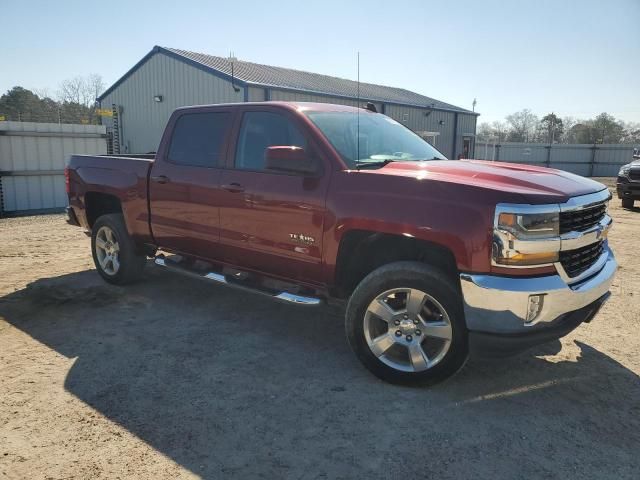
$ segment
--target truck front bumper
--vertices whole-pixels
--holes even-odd
[[[608,297],[617,266],[614,255],[607,246],[595,266],[597,271],[576,283],[567,282],[566,277],[559,274],[541,277],[525,278],[464,274],[460,275],[466,322],[470,335],[470,349],[479,354],[505,354],[514,353],[538,344],[562,337],[584,322],[590,321]]]
[[[617,195],[619,199],[625,199],[640,200],[640,181],[631,181],[625,177],[618,177],[616,185],[616,189]]]

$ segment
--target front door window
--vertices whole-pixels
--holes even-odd
[[[243,170],[261,171],[265,170],[265,153],[267,148],[271,146],[296,146],[306,149],[306,140],[297,128],[283,115],[270,112],[247,112],[244,116],[239,136],[235,160],[235,168]]]

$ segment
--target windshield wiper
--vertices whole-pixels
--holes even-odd
[[[435,160],[445,160],[442,158],[438,157],[434,157],[430,159],[388,159],[377,161],[356,161],[356,168],[359,169],[370,167],[383,167],[390,163],[397,162],[421,162]]]
[[[368,161],[360,162],[362,161],[357,161],[357,168],[359,169],[371,167],[381,167],[385,166],[390,163],[394,162],[399,160],[386,159],[385,160],[375,161]]]

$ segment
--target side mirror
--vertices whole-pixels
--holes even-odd
[[[315,163],[307,154],[303,148],[295,146],[269,146],[265,152],[265,163],[266,169],[281,172],[303,174],[315,174],[317,171]]]

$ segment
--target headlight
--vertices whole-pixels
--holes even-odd
[[[498,206],[494,228],[492,253],[494,264],[498,265],[520,267],[529,267],[549,264],[557,261],[560,244],[559,227],[559,209],[552,208],[542,211],[527,213],[515,211],[509,211],[509,207],[502,208]]]
[[[523,240],[529,239],[533,240],[548,237],[555,237],[559,235],[559,212],[551,213],[539,213],[525,214],[503,213],[499,213],[497,228],[502,229],[509,232],[517,238]]]
[[[618,176],[628,176],[631,167],[630,165],[626,165],[622,167],[621,168],[618,173]]]

